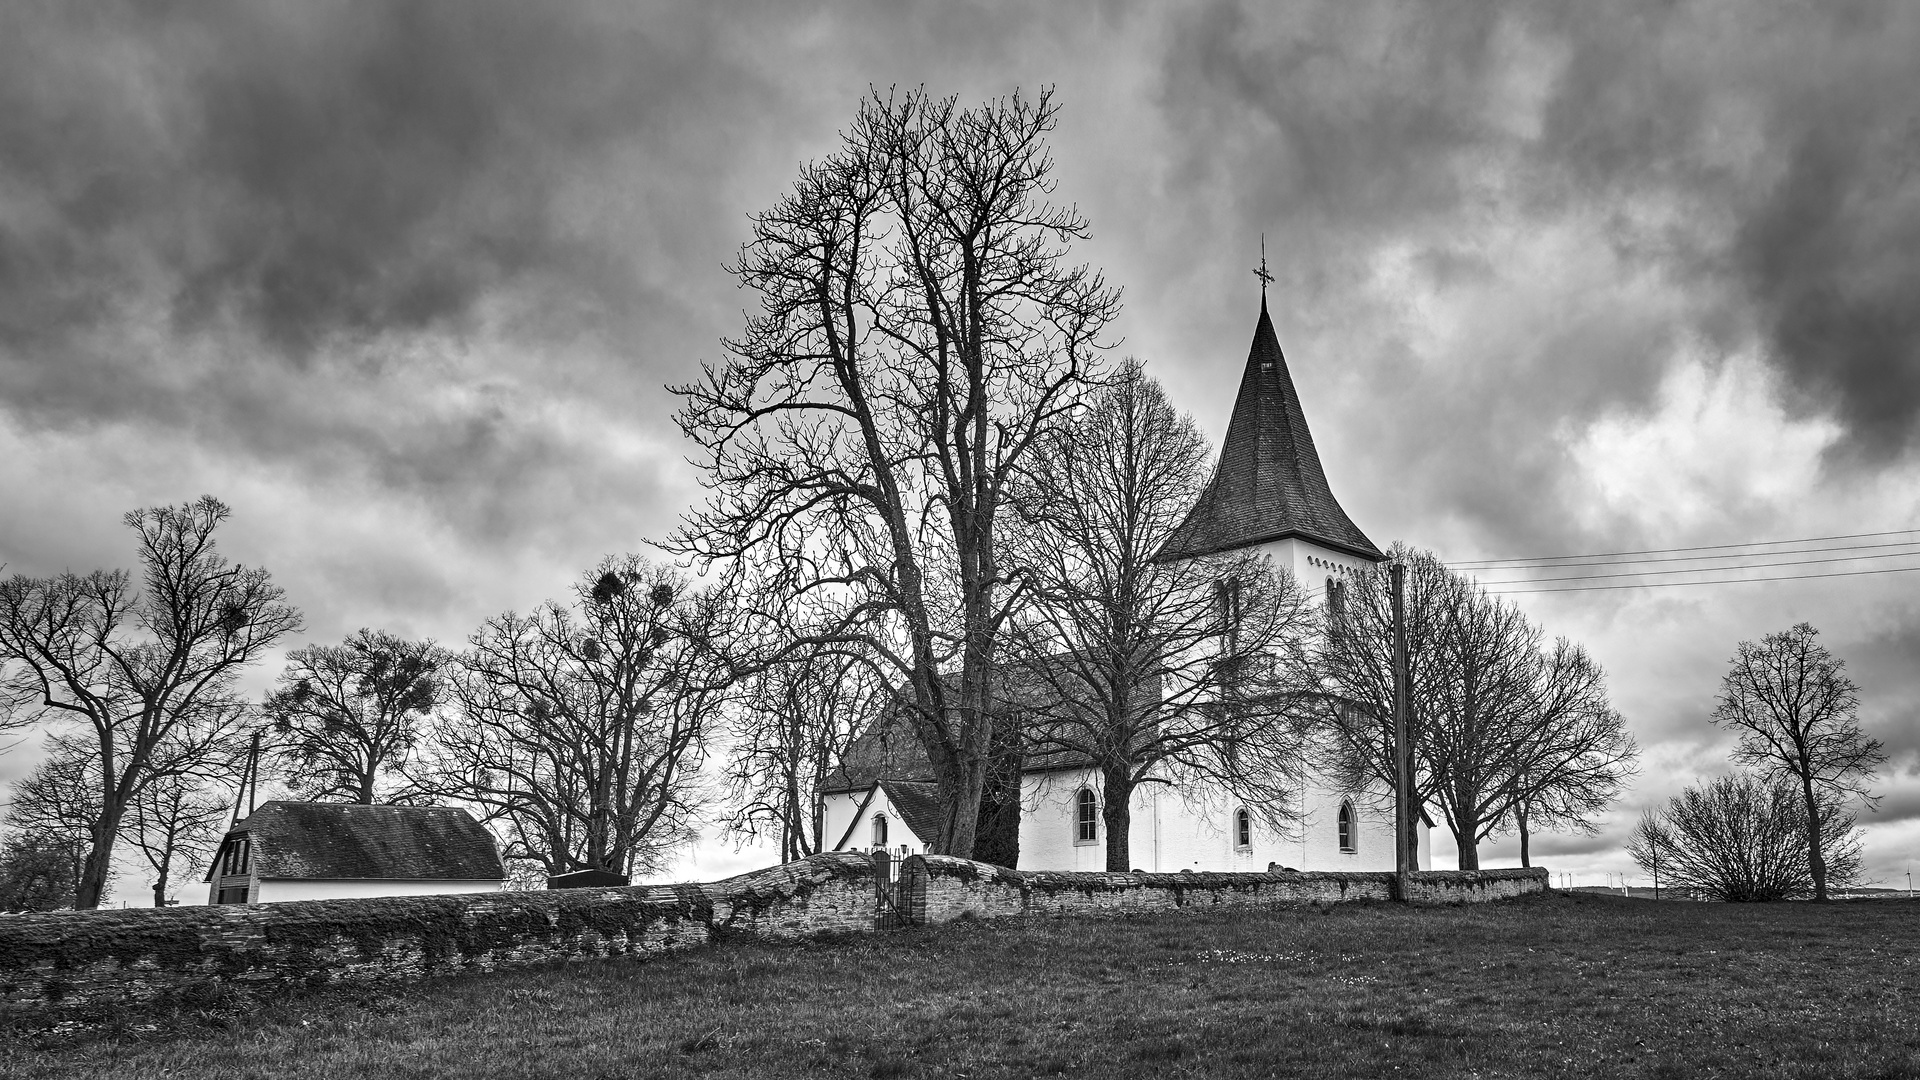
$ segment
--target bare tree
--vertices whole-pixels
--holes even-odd
[[[1519,836],[1522,867],[1530,867],[1530,834],[1535,828],[1569,828],[1590,834],[1598,830],[1597,819],[1617,800],[1628,779],[1634,775],[1638,749],[1621,714],[1610,707],[1602,669],[1580,646],[1558,639],[1537,675],[1535,719],[1523,732],[1510,782],[1512,823]]]
[[[1320,703],[1325,735],[1318,743],[1324,768],[1335,781],[1355,792],[1372,793],[1376,799],[1390,799],[1394,790],[1393,743],[1393,624],[1389,573],[1384,565],[1332,584],[1322,613],[1325,620],[1315,664],[1323,691]],[[1395,543],[1390,556],[1406,565],[1404,606],[1407,638],[1410,694],[1407,722],[1414,753],[1414,805],[1423,807],[1435,800],[1436,773],[1425,767],[1422,751],[1434,701],[1419,688],[1445,681],[1428,670],[1442,665],[1440,641],[1465,583],[1431,555]]]
[[[1820,800],[1859,797],[1871,807],[1875,801],[1865,784],[1887,759],[1882,743],[1865,735],[1857,722],[1858,688],[1844,673],[1844,663],[1816,641],[1818,630],[1804,621],[1786,631],[1766,635],[1759,643],[1741,642],[1727,672],[1711,721],[1739,732],[1734,761],[1759,768],[1769,776],[1790,777],[1799,789],[1815,900],[1828,900],[1828,860],[1821,828]]]
[[[727,766],[726,781],[737,805],[729,824],[734,831],[751,837],[767,830],[779,840],[782,861],[792,861],[823,850],[823,801],[821,786],[855,739],[893,695],[872,666],[859,656],[818,648],[791,657],[748,677],[739,696],[732,733],[734,749]]]
[[[916,92],[864,101],[838,152],[804,168],[793,190],[754,221],[733,273],[759,294],[760,310],[727,346],[731,357],[697,383],[679,387],[681,429],[703,448],[710,498],[670,540],[668,550],[725,566],[766,631],[798,648],[819,643],[858,647],[906,688],[946,806],[935,850],[963,856],[972,853],[993,728],[989,701],[1002,629],[1019,596],[1016,568],[1004,564],[999,529],[1009,483],[1044,431],[1068,415],[1096,370],[1103,331],[1118,312],[1118,294],[1089,268],[1067,264],[1068,245],[1088,232],[1077,211],[1047,202],[1054,183],[1046,139],[1059,110],[1050,92],[1000,99],[971,110]]]
[[[1416,800],[1437,804],[1458,846],[1461,870],[1479,869],[1478,843],[1504,827],[1528,828],[1535,822],[1582,827],[1615,799],[1631,772],[1638,750],[1606,696],[1603,671],[1582,650],[1563,640],[1544,653],[1539,629],[1520,612],[1445,568],[1430,555],[1395,550],[1408,563],[1409,733],[1414,747]],[[1392,635],[1388,577],[1384,567],[1360,573],[1334,602],[1320,660],[1335,772],[1353,786],[1373,784],[1391,791]]]
[[[189,874],[205,865],[223,837],[231,807],[196,777],[174,774],[159,778],[143,790],[132,806],[129,837],[156,875],[152,884],[155,907],[166,907],[168,889],[177,869]]]
[[[342,799],[369,805],[376,801],[381,779],[401,773],[413,752],[424,717],[442,700],[441,668],[449,661],[446,652],[429,641],[408,641],[388,633],[362,629],[337,646],[311,646],[290,652],[277,689],[266,698],[265,709],[275,736],[275,755],[293,791],[307,800]]]
[[[1011,540],[1020,562],[1031,570],[1031,600],[1008,643],[1023,678],[1038,685],[1023,693],[1029,754],[1068,752],[1091,761],[1102,777],[1107,870],[1125,873],[1132,865],[1129,843],[1131,795],[1141,783],[1180,783],[1188,790],[1219,787],[1262,809],[1274,826],[1287,823],[1301,751],[1299,647],[1312,623],[1304,596],[1292,577],[1246,554],[1155,562],[1157,554],[1205,486],[1210,450],[1194,423],[1172,409],[1159,385],[1130,360],[1099,390],[1071,428],[1048,431],[1014,491],[1022,527]]]
[[[1629,852],[1643,869],[1660,874],[1668,887],[1699,898],[1735,902],[1789,900],[1813,895],[1817,889],[1806,839],[1809,823],[1802,793],[1791,780],[1743,773],[1718,779],[1702,787],[1689,787],[1662,809],[1645,811],[1628,844]],[[1839,799],[1823,792],[1817,800],[1811,826],[1820,836],[1819,848],[1827,853],[1829,882],[1844,884],[1856,879],[1860,869],[1860,841],[1854,818]]]
[[[717,669],[711,644],[724,614],[714,595],[692,591],[683,576],[633,555],[605,558],[576,584],[572,606],[549,602],[525,617],[510,612],[487,620],[458,659],[451,683],[451,707],[435,727],[432,750],[419,776],[421,789],[472,803],[505,831],[504,856],[537,860],[551,875],[591,868],[627,874],[656,867],[669,850],[689,838],[706,735],[721,706],[726,672]]]
[[[36,579],[17,576],[0,583],[0,716],[10,727],[60,720],[85,725],[102,792],[77,901],[83,909],[99,905],[116,842],[129,809],[149,784],[168,775],[204,775],[223,767],[243,712],[234,688],[239,672],[301,623],[265,570],[230,564],[217,550],[213,533],[231,514],[226,506],[208,495],[191,504],[133,511],[123,520],[138,536],[141,589],[124,570]]]
[[[53,733],[45,741],[45,754],[30,773],[15,782],[9,794],[5,823],[8,831],[7,852],[11,861],[4,872],[7,910],[38,910],[74,906],[86,864],[93,824],[98,818],[102,786],[97,777],[97,762],[86,745],[71,735]]]

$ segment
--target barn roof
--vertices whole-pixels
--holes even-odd
[[[403,879],[492,880],[505,877],[494,838],[464,810],[448,807],[374,806],[366,805],[272,801],[262,804],[227,833],[228,840],[244,834],[252,840],[252,858],[257,877],[291,879]]]
[[[1171,535],[1155,558],[1163,562],[1194,557],[1294,537],[1375,562],[1385,558],[1372,542],[1350,519],[1331,492],[1263,297],[1250,352],[1215,473],[1182,524]]]

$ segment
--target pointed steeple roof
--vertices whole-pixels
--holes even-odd
[[[1184,521],[1171,535],[1156,557],[1160,562],[1193,557],[1294,537],[1364,559],[1379,561],[1385,558],[1363,532],[1356,527],[1333,496],[1316,451],[1297,392],[1290,377],[1263,295],[1260,315],[1216,471]]]

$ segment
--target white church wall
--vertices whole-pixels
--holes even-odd
[[[1289,570],[1314,603],[1325,601],[1328,581],[1349,576],[1372,565],[1370,561],[1336,551],[1313,542],[1298,538],[1288,538],[1259,545],[1255,550],[1260,554],[1268,556],[1276,567]]]
[[[823,841],[832,850],[869,852],[873,849],[873,819],[883,814],[887,819],[886,848],[899,855],[925,854],[928,850],[927,842],[916,835],[882,789],[871,789],[873,799],[867,803],[867,791],[858,791],[828,794],[823,800]],[[830,847],[840,841],[843,835],[846,842],[838,848]],[[852,832],[848,832],[849,823],[853,824]]]
[[[1243,847],[1235,842],[1235,812],[1243,806],[1221,790],[1179,792],[1165,784],[1146,784],[1135,789],[1131,814],[1129,868],[1151,872],[1206,871],[1264,871],[1273,863],[1302,870],[1392,870],[1392,809],[1355,797],[1356,825],[1354,851],[1341,851],[1338,835],[1338,813],[1342,794],[1315,786],[1304,795],[1301,823],[1285,833],[1269,829],[1256,811],[1250,822],[1251,843]],[[1097,770],[1087,769],[1028,774],[1024,777],[1019,867],[1028,870],[1099,871],[1106,869],[1105,821],[1099,821],[1093,842],[1078,841],[1076,798],[1083,786],[1094,792],[1099,807],[1105,807]],[[1426,850],[1424,834],[1418,843]]]
[[[1242,806],[1220,790],[1181,794],[1169,785],[1147,783],[1134,789],[1130,825],[1129,868],[1148,872],[1265,871],[1271,863],[1306,871],[1392,871],[1392,805],[1381,800],[1354,796],[1356,823],[1354,851],[1340,850],[1337,813],[1345,794],[1313,783],[1303,795],[1299,823],[1287,832],[1275,832],[1253,813],[1249,846],[1235,844],[1234,813]],[[1076,797],[1083,787],[1094,792],[1097,810],[1105,807],[1099,772],[1091,768],[1027,774],[1023,779],[1019,869],[1098,872],[1106,869],[1106,825],[1098,819],[1093,841],[1078,841]],[[881,788],[863,810],[864,790],[826,795],[822,820],[828,846],[847,836],[841,851],[871,851],[873,818],[883,813],[888,819],[887,848],[898,854],[925,854],[927,841],[915,835]],[[1416,824],[1421,869],[1430,868],[1428,830]]]

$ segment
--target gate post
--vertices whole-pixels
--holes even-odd
[[[887,849],[875,847],[872,854],[874,876],[875,930],[887,930],[895,928],[898,923],[897,913],[894,902],[894,863]]]
[[[900,864],[896,889],[897,907],[903,926],[927,926],[927,892],[929,876],[926,863],[922,856],[915,855],[904,859]]]

